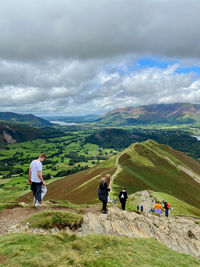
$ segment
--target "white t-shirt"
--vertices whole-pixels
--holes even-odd
[[[38,176],[37,172],[40,171],[42,175],[42,163],[38,160],[33,160],[30,165],[31,171],[31,181],[33,182],[40,183],[41,181]]]

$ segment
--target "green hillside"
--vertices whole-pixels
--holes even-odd
[[[17,142],[21,142],[35,139],[46,138],[51,138],[56,137],[63,136],[63,132],[60,130],[55,129],[51,127],[40,128],[36,128],[28,125],[22,124],[8,123],[4,122],[0,122],[0,148],[4,148],[6,144],[12,144]]]
[[[142,127],[132,127],[130,128],[124,127],[124,129],[120,128],[104,128],[96,129],[92,134],[87,137],[85,142],[95,144],[100,147],[107,148],[112,148],[116,150],[123,150],[129,146],[133,143],[138,142],[142,142],[151,139],[159,143],[168,145],[175,149],[183,152],[197,160],[200,160],[200,143],[197,138],[193,137],[189,128],[182,130],[177,127],[166,127],[162,126],[164,127],[160,129],[146,129]]]
[[[167,193],[194,206],[199,207],[200,203],[200,165],[198,162],[181,152],[177,151],[166,145],[161,145],[151,140],[149,140],[142,143],[139,143],[134,146],[130,146],[125,152],[121,153],[119,160],[121,170],[115,179],[113,187],[115,195],[119,191],[122,186],[126,187],[129,194],[138,191],[149,189],[158,192]]]
[[[73,174],[53,182],[48,185],[48,192],[45,199],[56,200],[66,200],[76,204],[81,204],[85,203],[90,204],[98,202],[97,193],[96,193],[99,181],[106,173],[114,174],[116,170],[120,167],[119,171],[114,180],[112,186],[112,194],[115,199],[123,186],[127,188],[128,194],[130,194],[147,189],[157,192],[166,193],[175,197],[178,199],[198,208],[200,203],[200,175],[200,163],[189,157],[183,153],[175,150],[166,145],[161,145],[151,140],[149,140],[142,143],[137,143],[131,146],[117,155],[102,163],[94,167],[78,173]],[[31,193],[20,198],[20,201],[31,201],[32,197]],[[118,158],[119,166],[115,164]]]
[[[67,200],[71,203],[78,204],[82,204],[84,203],[89,204],[93,204],[98,202],[97,197],[97,188],[99,184],[100,179],[107,173],[113,174],[116,169],[115,163],[116,157],[114,157],[95,167],[70,175],[69,175],[61,179],[55,181],[51,183],[47,186],[48,189],[47,194],[45,197],[46,200]],[[32,194],[31,192],[19,198],[19,201],[23,201],[28,202],[32,201]]]
[[[16,123],[21,123],[30,125],[40,127],[51,126],[52,124],[48,121],[39,117],[36,116],[32,114],[19,114],[12,112],[0,112],[0,121]]]

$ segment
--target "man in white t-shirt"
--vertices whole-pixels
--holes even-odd
[[[41,204],[41,191],[42,185],[46,185],[43,179],[42,174],[42,162],[46,159],[46,155],[43,153],[42,153],[37,160],[33,160],[30,165],[29,172],[29,184],[31,184],[31,190],[33,191],[33,195],[35,199],[35,206],[39,207]]]

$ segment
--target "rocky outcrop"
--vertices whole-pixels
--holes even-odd
[[[164,244],[168,247],[178,252],[188,254],[196,257],[200,257],[200,220],[192,218],[180,217],[172,217],[168,218],[147,213],[138,214],[134,212],[123,211],[116,206],[113,206],[109,208],[108,214],[103,214],[99,212],[99,207],[88,210],[83,216],[83,222],[81,228],[75,231],[71,230],[67,227],[61,230],[70,234],[75,233],[78,235],[101,234],[123,236],[138,238],[152,238]],[[1,211],[0,222],[1,229],[0,234],[27,232],[35,234],[51,234],[58,233],[60,230],[55,227],[52,229],[44,230],[46,229],[31,228],[29,223],[24,224],[30,215],[40,212],[40,209],[26,208],[18,208],[20,207],[9,210],[5,210]],[[146,195],[145,192],[141,195],[142,199],[146,199]],[[50,210],[52,208],[48,206],[41,209]],[[52,210],[54,210],[53,206]]]
[[[120,235],[138,238],[153,238],[160,242],[164,244],[168,247],[178,252],[189,254],[193,256],[200,257],[200,226],[196,221],[185,218],[178,217],[173,218],[169,218],[161,217],[150,214],[142,214],[140,215],[134,212],[123,211],[116,207],[109,208],[108,214],[99,214],[89,213],[84,216],[84,221],[81,228],[76,232],[80,235],[97,234],[101,234]]]
[[[4,130],[2,132],[4,140],[5,140],[7,144],[11,144],[16,143],[16,140],[8,133]]]

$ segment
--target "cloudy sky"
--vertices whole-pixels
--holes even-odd
[[[38,115],[81,115],[94,113],[101,114],[118,107],[133,106],[156,103],[166,103],[183,102],[200,103],[200,30],[200,0],[143,0],[44,0],[0,0],[0,111],[11,111],[21,113],[32,113]]]

